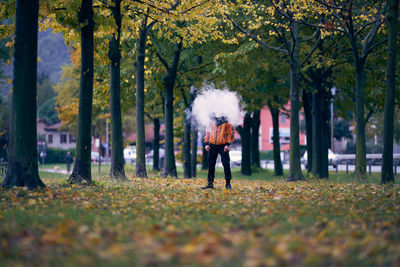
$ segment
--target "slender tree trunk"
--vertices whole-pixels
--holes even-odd
[[[92,114],[93,84],[93,37],[94,25],[92,5],[92,0],[82,0],[80,10],[78,14],[78,19],[80,23],[86,25],[81,28],[81,65],[80,88],[79,102],[78,125],[78,131],[76,143],[76,158],[73,171],[69,178],[69,182],[74,183],[80,183],[85,179],[88,183],[92,183],[91,174],[91,136]]]
[[[135,64],[136,70],[136,131],[137,135],[136,142],[136,169],[135,173],[136,177],[140,177],[143,178],[147,177],[146,165],[145,156],[145,127],[144,112],[145,100],[144,91],[145,83],[144,76],[145,54],[147,31],[147,20],[145,19],[139,31],[139,37],[137,41],[137,46],[136,48],[137,56]]]
[[[241,137],[242,147],[242,152],[241,171],[242,175],[250,176],[251,174],[251,152],[250,148],[251,144],[250,138],[251,140],[251,118],[250,113],[247,112],[244,118],[243,128],[242,126],[238,127],[238,130]]]
[[[314,134],[313,136],[312,105],[312,93],[308,92],[305,91],[307,90],[303,90],[302,99],[303,97],[303,106],[305,115],[306,131],[307,154],[307,170],[309,174],[312,170],[313,162],[313,141],[315,138]]]
[[[357,69],[356,74],[356,157],[355,174],[355,178],[359,180],[366,180],[366,151],[365,130],[364,107],[364,97],[365,79],[365,75],[364,64],[360,64],[355,68]]]
[[[112,155],[111,159],[110,178],[127,180],[124,169],[123,145],[122,122],[121,110],[120,83],[120,62],[121,60],[120,43],[121,23],[122,19],[120,7],[121,0],[114,0],[115,5],[112,10],[113,15],[117,28],[117,32],[110,41],[109,48],[109,58],[111,62],[110,69],[111,84],[110,85],[110,102],[111,124],[111,134],[112,144],[111,151]]]
[[[388,0],[389,7],[388,16],[388,27],[389,31],[387,67],[386,88],[385,104],[384,111],[384,122],[383,145],[382,162],[381,183],[384,184],[394,182],[393,165],[393,146],[394,124],[395,97],[396,85],[396,78],[397,46],[398,18],[399,0]]]
[[[209,168],[208,159],[208,153],[205,149],[204,138],[204,134],[202,137],[202,165],[201,169],[203,170],[207,170]]]
[[[299,56],[299,47],[298,24],[293,22],[291,26],[291,30],[293,43],[293,52],[291,57],[290,72],[290,139],[290,167],[288,181],[304,180],[304,178],[301,170],[300,157],[299,130],[299,64],[298,60]]]
[[[197,148],[198,134],[198,130],[196,125],[192,125],[192,134],[191,153],[191,171],[192,177],[196,177],[197,169]],[[192,85],[190,92],[191,104],[191,108],[197,95],[197,89],[193,86]],[[201,64],[202,60],[202,57],[199,56],[198,59],[199,64]]]
[[[154,171],[158,171],[160,170],[159,165],[159,153],[160,143],[159,145],[160,139],[160,122],[159,118],[155,118],[153,119],[154,131],[153,150],[153,169]]]
[[[170,82],[166,81],[165,84],[166,93],[165,96],[165,150],[165,159],[163,171],[161,176],[171,176],[176,177],[177,175],[175,161],[174,149],[173,126],[173,84],[171,87]],[[171,78],[167,78],[168,80]]]
[[[321,135],[322,131],[321,126],[321,122],[322,114],[320,114],[321,110],[320,101],[320,95],[318,91],[318,88],[315,88],[315,84],[313,84],[312,105],[312,127],[313,135],[314,137],[312,141],[313,141],[312,148],[314,156],[311,160],[311,166],[312,166],[311,170],[313,174],[314,175],[318,177],[319,177],[320,171],[321,162],[320,153],[322,137]]]
[[[176,168],[174,150],[174,144],[173,121],[173,91],[181,52],[182,46],[182,42],[180,42],[175,50],[174,55],[172,66],[168,69],[168,73],[166,77],[164,77],[165,97],[165,161],[164,168],[162,174],[163,177],[170,176],[177,177],[177,173]]]
[[[329,146],[331,138],[330,137],[330,133],[331,129],[330,124],[334,121],[330,121],[331,117],[330,103],[331,99],[327,91],[321,88],[321,111],[322,117],[320,120],[322,130],[321,137],[322,137],[321,144],[322,148],[320,154],[321,159],[320,176],[322,178],[329,178],[329,161],[328,156],[329,152]]]
[[[275,176],[282,176],[283,174],[283,169],[280,154],[280,146],[279,125],[279,113],[280,113],[279,109],[269,106],[270,111],[271,113],[273,125],[273,146],[274,166],[274,170]]]
[[[184,178],[192,178],[191,169],[191,132],[190,115],[190,111],[188,107],[185,112],[186,119],[185,117],[184,132],[184,145],[183,156]]]
[[[259,147],[259,139],[260,119],[260,110],[255,110],[253,113],[251,133],[251,165],[260,168],[260,164]]]
[[[313,154],[314,156],[312,160],[312,173],[316,176],[320,178],[328,178],[323,174],[324,162],[324,151],[326,150],[327,155],[327,148],[324,142],[324,138],[328,138],[329,134],[324,130],[329,129],[326,125],[324,113],[324,104],[329,106],[329,103],[324,103],[324,98],[323,93],[324,89],[322,87],[321,80],[319,79],[322,74],[318,71],[317,77],[314,81],[313,86],[312,107],[313,139]]]
[[[196,177],[197,171],[197,148],[198,132],[197,127],[194,126],[192,129],[192,134],[191,153],[191,171],[192,177]]]
[[[9,154],[8,168],[5,180],[4,179],[2,187],[26,186],[30,189],[34,189],[38,187],[46,187],[39,177],[38,168],[37,141],[36,121],[37,75],[38,20],[39,0],[17,0],[16,5],[15,39],[14,56],[14,66],[11,115]]]

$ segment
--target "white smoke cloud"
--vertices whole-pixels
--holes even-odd
[[[243,120],[244,114],[241,107],[240,102],[240,97],[234,92],[230,91],[226,88],[220,90],[216,89],[212,83],[211,85],[203,85],[202,91],[195,99],[192,108],[192,118],[197,124],[197,126],[207,128],[214,124],[212,117],[214,114],[217,117],[226,117],[229,122],[235,127],[241,124]]]

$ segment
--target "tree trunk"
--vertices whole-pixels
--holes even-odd
[[[196,125],[192,125],[192,134],[191,153],[191,171],[192,177],[196,177],[197,169],[197,148],[198,134],[198,130]],[[192,86],[190,91],[191,101],[191,107],[197,95],[197,89],[193,86]],[[201,63],[202,57],[199,56],[198,61],[200,65]]]
[[[196,177],[197,171],[197,148],[198,132],[197,127],[194,126],[192,129],[192,134],[191,155],[191,171],[192,177]]]
[[[81,28],[81,65],[80,88],[79,102],[78,125],[76,144],[76,157],[73,171],[68,181],[72,183],[80,183],[85,179],[88,183],[92,183],[91,174],[91,133],[92,117],[93,83],[93,37],[94,25],[92,5],[92,0],[82,0],[80,10],[78,14],[78,19],[80,23],[86,25]]]
[[[173,60],[172,67],[168,69],[168,73],[166,77],[164,77],[165,97],[165,162],[162,174],[163,177],[170,176],[177,177],[174,150],[174,144],[173,121],[173,91],[181,52],[182,46],[182,42],[180,42],[177,47],[175,51]]]
[[[135,64],[136,70],[136,135],[136,169],[135,173],[136,177],[144,178],[147,177],[146,165],[145,154],[145,129],[144,110],[145,100],[144,91],[145,83],[144,76],[145,52],[147,32],[147,22],[145,19],[139,31],[139,37],[137,41],[137,46],[136,48],[137,56]]]
[[[388,0],[389,9],[388,14],[388,31],[389,29],[388,38],[388,53],[387,66],[386,91],[384,113],[384,122],[383,145],[382,161],[381,184],[385,184],[390,182],[394,182],[393,165],[393,146],[394,124],[395,97],[396,85],[396,76],[397,46],[398,16],[399,0]]]
[[[185,112],[185,116],[186,116],[185,120],[184,129],[184,143],[183,156],[184,178],[192,178],[191,169],[191,132],[190,115],[190,111],[188,107]]]
[[[320,89],[317,83],[319,83],[315,80],[313,84],[312,105],[312,129],[314,137],[312,141],[313,142],[312,147],[314,157],[310,160],[308,160],[312,165],[311,171],[315,176],[320,177],[321,171],[321,166],[322,136],[322,117],[321,94]]]
[[[153,169],[154,171],[158,171],[160,170],[159,165],[159,153],[160,143],[159,145],[160,139],[160,122],[159,118],[154,118],[153,121],[154,127],[154,131],[153,150]]]
[[[331,138],[330,132],[331,130],[330,123],[332,123],[330,113],[331,115],[330,104],[331,98],[326,90],[321,87],[321,111],[322,117],[320,120],[322,130],[321,137],[322,137],[321,144],[322,148],[320,153],[321,161],[320,173],[319,178],[329,178],[329,161],[328,157],[329,151],[329,146]]]
[[[319,70],[315,76],[313,83],[312,108],[312,113],[313,149],[312,168],[311,170],[314,175],[320,178],[328,178],[328,160],[329,136],[329,123],[330,117],[329,102],[329,98],[327,98],[327,94],[322,86],[322,82],[321,78],[322,74]]]
[[[252,123],[251,127],[251,165],[260,168],[260,164],[259,147],[259,139],[260,119],[260,110],[255,110],[253,113]]]
[[[205,149],[204,138],[204,134],[202,137],[202,165],[201,169],[204,170],[208,170],[209,166],[208,161],[208,153]]]
[[[293,22],[291,26],[292,39],[293,43],[293,52],[291,57],[290,72],[290,139],[290,167],[288,181],[304,180],[304,178],[301,170],[300,157],[299,130],[299,64],[298,60],[299,56],[299,43],[298,28],[298,24]]]
[[[307,154],[307,171],[309,174],[312,170],[313,160],[313,143],[314,137],[313,133],[312,108],[312,93],[308,92],[305,91],[307,90],[303,90],[302,99],[303,97],[303,105],[305,117],[306,128],[306,132]]]
[[[250,138],[251,140],[251,120],[250,113],[247,112],[244,118],[244,122],[243,127],[239,126],[238,129],[239,133],[241,137],[242,147],[241,171],[242,175],[250,176],[251,174],[251,153],[250,149],[251,143]]]
[[[271,113],[273,124],[273,146],[274,166],[274,170],[275,176],[282,176],[283,174],[283,169],[280,154],[280,147],[279,126],[279,113],[280,113],[279,109],[269,106],[269,108]]]
[[[121,112],[120,81],[120,59],[121,61],[120,42],[121,24],[122,18],[120,8],[121,0],[115,0],[115,5],[112,10],[117,29],[116,35],[114,34],[109,43],[109,58],[111,62],[110,69],[110,76],[111,80],[110,89],[110,102],[111,124],[111,140],[112,145],[111,149],[112,155],[110,172],[109,174],[111,178],[125,180],[127,179],[125,173],[124,168],[123,145],[122,120]]]
[[[365,130],[364,107],[364,95],[365,79],[365,75],[364,64],[358,64],[356,73],[356,157],[355,174],[355,178],[359,180],[366,180],[366,151]]]
[[[5,180],[4,179],[2,187],[26,186],[30,189],[34,189],[38,187],[46,187],[39,177],[38,168],[37,141],[36,121],[37,75],[37,58],[38,36],[38,20],[39,0],[17,0],[16,5],[15,39],[14,54],[14,66],[11,116],[9,154],[8,168]]]

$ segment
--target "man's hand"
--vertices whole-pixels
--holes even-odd
[[[208,145],[206,145],[205,148],[206,151],[209,151],[210,150],[210,146]]]
[[[225,145],[224,150],[224,152],[228,152],[229,150],[229,146]]]

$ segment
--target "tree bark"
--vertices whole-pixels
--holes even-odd
[[[204,138],[204,134],[202,137],[202,165],[201,169],[204,170],[208,170],[209,166],[208,161],[208,153],[205,149]]]
[[[395,97],[396,85],[396,78],[397,46],[398,18],[399,0],[388,0],[388,4],[389,8],[388,13],[388,48],[387,71],[386,84],[386,90],[384,112],[384,120],[383,143],[382,163],[381,184],[384,184],[394,182],[393,165],[393,146],[394,124]]]
[[[280,112],[279,109],[269,106],[269,107],[271,113],[273,125],[273,146],[274,166],[274,170],[275,176],[282,176],[283,174],[283,169],[280,154],[280,146],[279,125],[279,116]]]
[[[315,135],[313,134],[312,105],[312,93],[308,92],[304,89],[303,92],[302,96],[303,100],[303,105],[305,117],[306,128],[306,132],[307,154],[307,171],[309,174],[312,170],[313,162],[313,142]]]
[[[329,146],[331,138],[330,132],[331,130],[330,123],[332,123],[330,113],[331,115],[330,104],[331,98],[326,90],[321,87],[321,110],[322,118],[320,119],[322,127],[322,131],[321,136],[322,137],[321,144],[322,148],[320,153],[321,162],[320,173],[319,178],[329,178],[329,161],[328,157],[329,151]]]
[[[174,53],[173,62],[171,68],[168,69],[168,73],[166,77],[164,77],[165,99],[165,162],[162,174],[163,177],[170,176],[177,177],[174,150],[174,144],[173,121],[173,91],[181,52],[182,46],[182,41],[177,46],[177,48]]]
[[[184,143],[183,156],[184,178],[192,178],[191,169],[191,130],[190,115],[190,111],[188,107],[185,112],[185,116],[184,133]]]
[[[356,67],[356,128],[356,157],[355,174],[355,178],[359,180],[366,180],[366,153],[365,130],[364,107],[364,101],[365,75],[364,64],[359,63]]]
[[[8,168],[6,176],[2,184],[3,187],[26,186],[30,189],[34,189],[38,187],[46,187],[39,177],[38,168],[37,141],[36,121],[37,75],[37,58],[38,36],[38,20],[39,0],[17,0],[16,5],[15,37],[14,58],[14,66],[10,133]]]
[[[160,143],[159,145],[160,139],[160,122],[159,118],[155,118],[153,119],[154,131],[153,150],[153,170],[156,171],[160,171],[159,164],[159,153]]]
[[[136,70],[136,135],[136,168],[135,173],[136,177],[144,178],[147,177],[146,165],[145,156],[145,122],[144,117],[145,115],[144,110],[145,100],[144,91],[145,83],[144,76],[145,52],[147,32],[147,20],[145,18],[139,31],[139,37],[137,41],[137,46],[136,48],[137,56],[135,64]]]
[[[191,153],[191,171],[192,177],[196,177],[197,169],[197,148],[198,134],[198,130],[196,125],[192,125],[192,134]],[[192,86],[190,91],[191,107],[197,95],[197,89],[193,86]],[[202,61],[202,59],[199,55],[199,59],[198,61],[200,65]]]
[[[121,91],[120,80],[120,63],[121,59],[120,40],[122,17],[120,8],[121,0],[114,0],[115,5],[112,9],[112,13],[117,27],[116,35],[114,32],[109,44],[109,58],[111,62],[110,69],[111,84],[110,85],[110,102],[111,124],[111,153],[112,155],[111,160],[110,177],[114,179],[127,180],[124,169],[123,144],[122,122],[120,89]]]
[[[197,171],[197,148],[198,132],[197,127],[194,126],[192,129],[192,134],[191,153],[191,171],[192,177],[196,177]]]
[[[78,14],[78,19],[80,23],[86,25],[81,28],[81,68],[80,89],[79,102],[78,125],[76,145],[76,158],[73,171],[68,181],[72,183],[80,183],[84,180],[89,183],[92,183],[91,174],[91,134],[92,116],[93,82],[93,37],[94,25],[92,5],[92,0],[82,0],[80,10]]]
[[[251,127],[251,165],[260,168],[260,164],[259,147],[259,139],[260,119],[260,110],[254,110],[253,115]]]
[[[238,131],[241,137],[242,147],[241,171],[242,175],[250,176],[252,172],[251,171],[251,152],[250,148],[251,144],[250,138],[251,140],[251,118],[250,113],[247,112],[244,118],[244,120],[243,127],[239,126]]]
[[[301,170],[300,157],[299,130],[299,68],[299,64],[298,60],[299,56],[299,41],[298,24],[292,21],[291,29],[293,45],[293,52],[290,58],[290,115],[290,167],[288,181],[304,180],[304,178]]]
[[[311,171],[315,176],[320,177],[321,170],[321,166],[322,136],[322,116],[321,95],[319,90],[320,88],[316,84],[315,80],[312,86],[313,87],[312,102],[312,133],[313,131],[312,149],[314,157],[312,157],[311,162],[311,167],[312,165]]]

